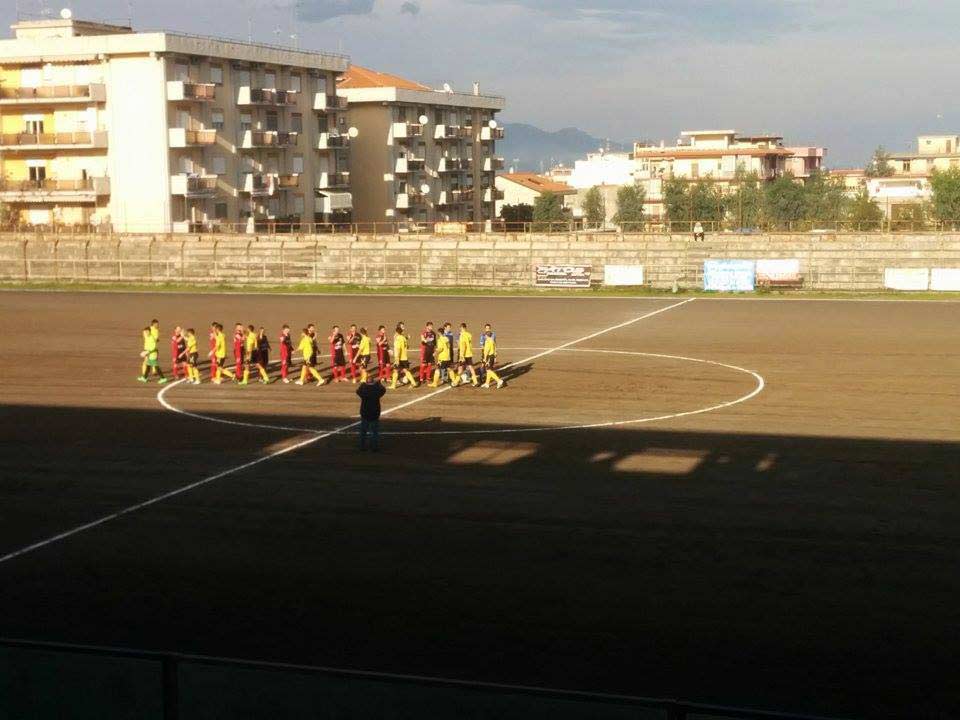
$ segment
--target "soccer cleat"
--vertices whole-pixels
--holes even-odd
[[[282,381],[284,384],[288,384],[291,382],[289,378],[283,378]]]
[[[504,387],[504,381],[505,380],[501,379],[497,381],[497,388],[499,389],[503,387]]]
[[[304,385],[304,383],[302,380],[298,380],[293,383],[300,386]]]
[[[158,380],[158,384],[162,385],[168,382],[168,379],[165,377],[163,377]]]
[[[139,375],[136,379],[140,382],[142,383],[146,383],[148,382],[147,378],[140,376]]]
[[[241,380],[237,381],[237,384],[241,386],[245,386],[248,385],[248,381],[244,380]]]
[[[480,387],[484,389],[489,389],[490,387],[489,383],[485,383],[480,386]]]
[[[212,380],[212,383],[215,384],[219,385],[222,384],[222,380],[218,379],[216,379]]]

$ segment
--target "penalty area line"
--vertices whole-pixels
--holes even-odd
[[[291,444],[266,455],[233,467],[106,515],[92,521],[0,556],[0,564],[4,563],[110,522],[231,475],[249,469],[327,438],[354,428],[360,424],[358,420]],[[501,371],[525,364],[580,343],[629,326],[641,321],[692,302],[697,298],[689,298],[567,342],[550,349],[539,352],[531,356],[502,366]],[[449,385],[432,392],[384,410],[380,415],[385,416],[427,400],[451,389]],[[201,417],[169,406],[162,397],[166,391],[184,382],[179,380],[162,389],[157,396],[160,403],[167,409],[195,417]]]

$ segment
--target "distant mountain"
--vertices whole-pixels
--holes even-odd
[[[601,147],[607,147],[612,151],[630,151],[633,146],[620,142],[611,142],[592,136],[578,128],[564,128],[551,133],[531,125],[522,123],[504,123],[505,139],[497,143],[497,154],[505,158],[505,168],[513,167],[518,171],[542,172],[559,163],[570,165],[578,158],[582,158],[589,152],[595,152]]]

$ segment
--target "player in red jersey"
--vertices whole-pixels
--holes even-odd
[[[233,339],[233,348],[236,368],[235,373],[237,377],[241,377],[244,363],[245,352],[244,347],[246,332],[243,323],[236,323]]]
[[[346,337],[346,353],[351,375],[351,382],[356,384],[357,380],[359,363],[359,349],[361,341],[361,337],[355,324],[351,324]]]
[[[385,326],[380,325],[375,339],[378,361],[378,380],[383,381],[389,380],[391,376],[390,347],[390,342],[387,336]]]
[[[419,380],[421,384],[428,381],[432,378],[435,359],[437,340],[437,336],[432,322],[427,322],[425,327],[421,334],[421,361],[419,371]]]
[[[282,382],[289,384],[290,380],[288,377],[288,373],[292,358],[293,348],[289,325],[283,324],[279,339],[281,366],[281,376]]]
[[[346,356],[345,339],[338,326],[333,326],[329,339],[330,343],[331,359],[333,370],[333,378],[335,382],[342,382],[346,381]]]
[[[214,352],[216,348],[217,338],[217,323],[213,322],[210,326],[209,338],[209,357],[211,358],[210,365],[210,377],[211,381],[216,379],[217,364],[214,356]]]

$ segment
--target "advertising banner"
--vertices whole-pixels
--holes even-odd
[[[782,285],[795,285],[802,283],[802,277],[800,273],[800,259],[758,259],[756,263],[756,283],[761,286]]]
[[[932,268],[930,278],[930,289],[936,291],[960,291],[960,268]]]
[[[535,270],[535,286],[544,287],[590,288],[592,266],[588,265],[536,265]]]
[[[641,265],[604,265],[604,284],[614,286],[642,286],[644,283],[644,267]]]
[[[704,289],[710,291],[741,292],[750,292],[754,290],[755,276],[755,262],[751,260],[733,259],[731,260],[705,260],[704,265]]]
[[[915,291],[923,291],[928,289],[929,285],[929,270],[926,268],[886,268],[884,274],[884,286],[889,289]]]

